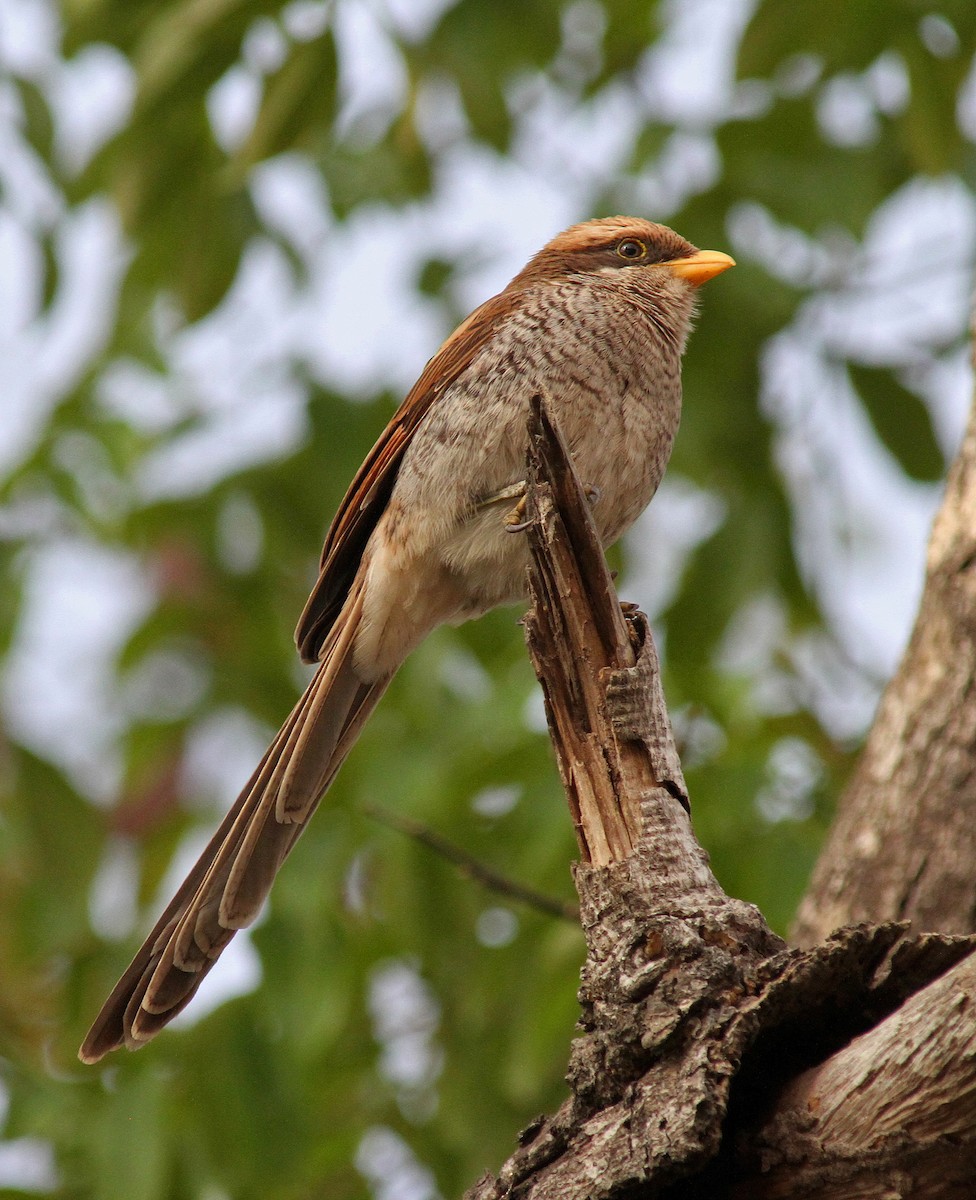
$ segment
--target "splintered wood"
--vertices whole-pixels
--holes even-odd
[[[625,621],[589,510],[584,481],[580,481],[558,429],[552,423],[539,396],[534,398],[530,429],[526,530],[534,560],[529,585],[532,607],[526,618],[527,643],[543,690],[550,729],[583,860],[599,867],[631,856],[645,826],[641,810],[650,794],[660,789],[687,809],[687,796],[660,687],[654,648],[642,617]]]

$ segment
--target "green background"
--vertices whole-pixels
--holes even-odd
[[[24,735],[16,715],[27,698],[7,686],[0,773],[0,1072],[7,1099],[3,1136],[43,1163],[26,1194],[137,1199],[454,1196],[513,1149],[517,1130],[561,1101],[583,941],[574,925],[487,891],[364,809],[379,804],[413,817],[511,878],[570,902],[575,847],[514,610],[430,638],[401,672],[281,878],[253,939],[261,983],[143,1051],[83,1069],[73,1056],[87,1025],[135,946],[137,930],[153,918],[175,853],[214,825],[226,795],[200,784],[186,762],[200,735],[230,714],[240,735],[227,755],[240,780],[301,686],[291,640],[331,512],[409,380],[470,303],[494,252],[449,230],[407,280],[435,335],[382,383],[345,389],[286,349],[268,384],[297,387],[303,425],[291,442],[167,496],[145,489],[146,467],[212,421],[172,365],[172,340],[228,309],[247,254],[260,245],[309,296],[316,282],[300,240],[266,220],[255,189],[262,163],[289,160],[320,182],[326,237],[365,221],[368,263],[442,192],[450,155],[472,149],[499,168],[554,153],[544,133],[600,116],[620,143],[613,165],[578,174],[569,197],[572,219],[642,207],[702,246],[731,250],[740,265],[708,287],[685,367],[686,412],[662,506],[614,556],[625,596],[653,597],[668,696],[685,755],[695,826],[727,891],[759,904],[776,929],[787,930],[887,664],[844,634],[846,577],[829,571],[808,523],[856,441],[928,512],[960,426],[958,398],[973,240],[912,220],[912,196],[945,194],[973,212],[976,9],[970,2],[783,0],[734,6],[729,55],[700,62],[703,91],[728,71],[718,102],[676,112],[655,97],[655,79],[669,56],[687,71],[723,5],[461,0],[411,24],[406,4],[285,5],[248,0],[64,0],[59,55],[66,64],[106,44],[129,64],[133,100],[92,156],[74,156],[45,71],[10,67],[2,82],[13,129],[60,200],[50,221],[17,210],[10,184],[0,184],[0,206],[29,232],[41,264],[31,321],[41,329],[69,284],[64,225],[104,196],[123,225],[127,249],[104,338],[66,382],[50,384],[51,403],[0,482],[0,639],[13,657],[38,611],[36,557],[67,542],[129,565],[143,588],[104,682],[113,713],[102,772],[86,773]],[[392,97],[354,110],[342,20],[367,10],[399,75]],[[260,104],[234,146],[215,138],[207,97],[228,72],[247,68]],[[134,418],[104,398],[121,365],[170,396],[177,419]],[[830,536],[851,561],[873,552],[854,485]],[[897,353],[872,336],[873,307],[911,329]],[[962,300],[940,316],[927,313],[927,279],[943,294],[948,271]],[[105,918],[106,877],[118,881],[117,919]],[[437,95],[451,97],[437,138],[429,130]],[[880,221],[896,197],[903,243]],[[813,475],[797,467],[801,447],[820,449]],[[696,176],[683,156],[691,145],[709,165]],[[56,710],[57,671],[37,702]],[[277,49],[256,66],[255,37]]]

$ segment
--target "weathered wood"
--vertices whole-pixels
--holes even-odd
[[[525,622],[528,645],[543,691],[554,746],[584,860],[601,866],[631,855],[640,835],[640,796],[657,784],[646,754],[633,752],[633,741],[615,738],[606,708],[606,687],[601,672],[633,668],[636,658],[580,483],[559,432],[538,403],[533,408],[527,484],[527,537],[539,567],[529,575],[531,607]]]
[[[770,1119],[795,1079],[820,1063],[827,1072],[848,1043],[886,1020],[905,1000],[973,952],[972,939],[936,937],[906,938],[905,924],[847,927],[810,950],[787,949],[754,907],[724,895],[691,829],[685,787],[663,699],[651,634],[642,613],[621,614],[584,497],[560,437],[537,400],[534,407],[528,498],[532,609],[526,621],[528,646],[545,694],[550,729],[584,858],[574,871],[588,953],[582,970],[580,1035],[573,1044],[567,1077],[571,1094],[555,1115],[534,1121],[496,1177],[484,1177],[468,1194],[468,1200],[618,1200],[664,1196],[673,1200],[749,1194],[753,1181],[774,1181],[773,1168],[809,1165],[819,1152],[796,1117],[777,1126]],[[829,1106],[840,1113],[848,1103],[840,1093],[853,1077],[840,1066],[830,1076]],[[880,1034],[879,1054],[894,1050],[895,1040]],[[901,1192],[864,1192],[892,1198]],[[906,1153],[919,1147],[907,1137]]]
[[[771,1119],[739,1147],[739,1168],[752,1166],[746,1182],[733,1193],[744,1200],[788,1200],[805,1197],[833,1200],[910,1196],[919,1200],[971,1200],[976,1190],[976,956],[972,954],[914,996],[886,1020],[857,1038],[824,1063],[801,1074],[788,1085],[778,1099]]]

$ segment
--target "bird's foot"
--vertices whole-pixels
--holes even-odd
[[[505,517],[504,526],[507,533],[516,533],[523,532],[531,522],[526,518],[527,506],[527,497],[523,487],[523,492],[516,504]]]
[[[526,519],[526,497],[523,484],[523,493],[518,502],[508,514],[505,520],[505,528],[507,532],[514,533],[523,532],[528,526],[530,522]],[[602,495],[602,491],[598,486],[583,484],[583,490],[591,509],[598,503]]]
[[[516,502],[503,519],[503,524],[507,532],[519,532],[524,530],[528,523],[525,516],[526,512],[526,481],[518,481],[482,499],[476,507],[480,510],[515,500]]]
[[[527,500],[525,481],[519,481],[487,497],[478,504],[479,509],[487,506],[505,502],[513,499],[517,502],[508,512],[502,522],[507,533],[523,533],[530,523],[526,518]],[[602,498],[602,489],[595,485],[584,484],[583,489],[590,506],[595,506]]]

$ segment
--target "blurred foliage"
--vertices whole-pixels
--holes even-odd
[[[433,84],[455,90],[467,125],[453,137],[510,154],[521,135],[526,81],[539,81],[582,110],[618,89],[643,114],[625,170],[581,188],[579,216],[632,207],[636,180],[655,169],[675,133],[711,139],[722,168],[663,215],[700,245],[727,246],[733,214],[750,201],[786,230],[833,244],[851,261],[880,203],[918,174],[973,178],[973,150],[955,116],[976,40],[976,6],[949,0],[760,0],[736,49],[739,105],[698,123],[654,114],[643,98],[650,50],[666,39],[675,8],[638,1],[459,0],[428,23],[401,29],[381,4],[301,5],[239,0],[62,0],[63,54],[71,58],[96,43],[114,45],[135,71],[130,117],[78,173],[63,165],[45,93],[28,78],[15,78],[25,133],[70,205],[109,195],[131,240],[115,323],[103,349],[53,409],[40,438],[2,483],[4,511],[53,513],[52,524],[9,535],[1,546],[0,635],[6,651],[28,615],[24,587],[33,545],[66,533],[137,557],[155,596],[115,663],[123,778],[110,808],[94,807],[64,771],[7,737],[0,760],[0,1071],[10,1099],[2,1136],[46,1138],[55,1149],[59,1196],[156,1200],[196,1197],[363,1197],[374,1174],[429,1168],[443,1197],[456,1194],[512,1149],[517,1128],[560,1101],[583,943],[577,929],[484,892],[426,850],[362,815],[366,802],[394,805],[512,877],[569,900],[575,845],[545,737],[528,717],[534,688],[512,611],[431,639],[402,671],[281,878],[252,942],[264,969],[260,987],[135,1055],[83,1070],[74,1048],[133,948],[95,933],[89,907],[98,871],[128,846],[135,855],[140,920],[149,922],[174,853],[217,819],[212,805],[189,786],[183,763],[194,736],[216,714],[242,710],[270,732],[293,702],[298,684],[291,639],[329,515],[396,398],[341,396],[292,365],[307,394],[308,429],[300,447],[175,499],[147,499],[138,482],[150,456],[205,423],[199,414],[162,429],[115,414],[97,399],[111,364],[136,361],[165,382],[164,326],[189,327],[224,302],[253,240],[271,241],[302,275],[292,244],[263,222],[252,189],[254,165],[282,153],[299,154],[321,176],[333,220],[344,221],[377,202],[399,211],[430,198],[444,149],[423,132],[423,98]],[[855,749],[832,739],[806,695],[789,647],[806,637],[829,638],[818,603],[797,566],[791,498],[775,463],[775,431],[759,403],[761,351],[816,294],[844,290],[843,267],[784,273],[756,254],[710,289],[686,365],[686,415],[672,469],[720,499],[724,516],[687,558],[658,622],[666,652],[667,689],[684,747],[697,829],[726,888],[756,903],[785,930]],[[881,443],[912,480],[935,480],[945,466],[926,405],[894,362],[841,362]],[[396,110],[345,117],[342,9],[372,10],[404,76]],[[869,137],[828,137],[820,108],[831,85],[857,86],[881,59],[902,72],[905,102],[876,105]],[[259,35],[274,51],[256,78],[260,97],[249,132],[228,149],[215,135],[207,100]],[[782,615],[783,635],[764,671],[787,688],[789,702],[764,703],[755,669],[728,665],[728,633],[758,599]],[[202,682],[190,702],[153,713],[123,700],[165,655],[190,663]],[[421,1028],[391,1033],[374,1009],[394,963],[420,988]],[[418,273],[418,290],[454,314],[455,263],[447,246]],[[222,531],[235,512],[258,524],[260,550],[253,563],[234,563]],[[363,1133],[382,1127],[403,1139],[401,1158],[365,1162]],[[61,268],[55,236],[41,234],[50,304]]]

